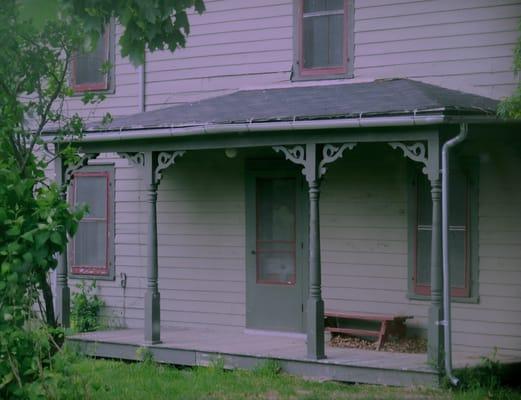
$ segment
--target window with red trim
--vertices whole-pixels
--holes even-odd
[[[348,42],[350,37],[348,23],[349,5],[352,1],[346,0],[299,0],[297,12],[297,66],[297,77],[304,78],[308,77],[313,78],[345,76],[348,72]]]
[[[99,39],[95,48],[91,52],[81,51],[76,51],[72,59],[71,68],[71,85],[73,90],[77,93],[89,91],[103,91],[109,89],[109,74],[107,71],[107,66],[110,62],[111,50],[111,26],[108,25],[104,33]]]
[[[467,175],[459,168],[455,167],[450,173],[449,192],[449,262],[451,286],[451,294],[455,297],[470,297],[471,291],[470,224],[470,181]],[[412,276],[414,293],[418,295],[430,296],[431,268],[432,211],[431,185],[423,174],[418,173],[415,180],[415,186],[416,210],[414,232],[414,268]]]
[[[69,253],[69,264],[72,275],[86,275],[96,277],[113,277],[113,233],[112,224],[113,214],[111,205],[113,200],[112,187],[112,168],[97,166],[92,166],[75,173],[71,189],[71,199],[74,206],[86,205],[89,209],[79,224],[78,229],[71,242]]]

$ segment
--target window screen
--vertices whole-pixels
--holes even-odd
[[[301,59],[302,73],[324,70],[323,73],[340,73],[345,72],[346,63],[345,44],[347,37],[346,21],[344,0],[304,0],[302,5],[301,38]]]
[[[256,245],[257,263],[257,282],[280,284],[294,284],[296,279],[296,253],[295,249],[296,233],[296,180],[292,178],[270,179],[258,178],[256,184],[257,199],[256,203],[257,211],[257,241]]]
[[[450,172],[449,210],[449,263],[452,292],[453,296],[469,296],[470,280],[469,267],[469,239],[468,228],[469,214],[469,201],[468,197],[469,189],[469,180],[461,169],[456,168]],[[415,231],[416,245],[415,270],[413,276],[416,294],[430,295],[430,284],[431,276],[430,269],[432,229],[432,205],[430,184],[424,175],[418,173],[417,180],[417,214]]]
[[[72,190],[73,203],[77,206],[86,205],[88,209],[84,217],[80,222],[77,232],[72,241],[70,259],[72,274],[101,275],[109,275],[111,262],[111,211],[110,202],[112,197],[111,192],[110,171],[94,171],[92,172],[79,172],[74,175]]]
[[[77,92],[92,90],[104,90],[108,89],[108,74],[104,70],[104,66],[109,60],[110,27],[107,27],[104,35],[100,37],[94,50],[90,52],[80,51],[76,52],[72,67],[73,89]]]

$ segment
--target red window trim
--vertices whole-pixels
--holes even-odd
[[[76,177],[84,177],[101,176],[105,177],[106,183],[105,209],[106,211],[106,227],[105,231],[106,237],[105,260],[105,266],[79,265],[74,265],[75,255],[75,237],[71,242],[70,249],[69,264],[71,267],[71,273],[75,275],[102,276],[110,276],[110,258],[109,245],[110,239],[109,232],[110,222],[112,217],[110,213],[110,173],[107,171],[101,171],[97,172],[78,172],[74,173],[74,178],[72,182],[72,204],[76,206]],[[81,221],[90,220],[87,216]],[[93,218],[93,220],[99,220],[99,218]]]
[[[451,287],[451,296],[463,298],[470,297],[470,283],[469,252],[470,248],[469,243],[470,227],[469,186],[469,182],[466,178],[465,187],[465,208],[466,214],[464,236],[464,287]],[[413,278],[414,293],[419,295],[430,296],[431,294],[431,286],[424,284],[418,284],[416,278],[418,274],[418,229],[420,202],[419,203],[420,196],[419,195],[420,185],[417,184],[416,197],[416,216],[414,230],[414,266],[412,280]]]
[[[344,12],[342,45],[343,57],[343,65],[341,66],[328,67],[306,68],[304,66],[304,45],[303,41],[304,9],[304,0],[299,0],[299,15],[298,44],[299,48],[298,61],[299,75],[302,77],[327,76],[342,75],[347,73],[348,64],[347,60],[349,55],[347,50],[348,30],[348,0],[344,0]]]
[[[260,240],[256,239],[256,247],[255,251],[256,265],[255,264],[256,272],[256,284],[266,284],[286,286],[295,286],[297,282],[297,275],[296,236],[297,234],[296,217],[295,213],[294,226],[294,233],[295,235],[294,240],[290,241],[286,240],[275,240],[271,241],[267,240]],[[261,279],[259,273],[259,255],[262,253],[293,253],[293,270],[291,275],[293,279],[287,282],[277,280]],[[277,243],[288,243],[293,244],[292,251],[264,251],[259,249],[259,242],[266,243],[266,242]],[[295,178],[265,178],[257,177],[255,181],[256,199],[256,228],[256,238],[259,237],[259,194],[257,187],[257,183],[260,179],[264,180],[285,179],[294,181],[296,186],[296,182]],[[294,209],[296,213],[296,197],[294,200]]]
[[[77,65],[77,51],[72,58],[71,63],[71,87],[75,93],[80,93],[90,91],[101,91],[109,89],[109,79],[108,72],[104,74],[104,82],[91,82],[79,84],[76,83]],[[110,57],[110,25],[107,26],[103,35],[103,39],[105,44],[105,61],[108,61]]]

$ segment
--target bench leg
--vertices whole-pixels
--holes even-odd
[[[378,351],[380,350],[382,345],[384,344],[386,339],[387,333],[388,322],[386,321],[382,321],[381,325],[378,339],[376,349]]]

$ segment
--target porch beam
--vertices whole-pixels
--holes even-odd
[[[431,127],[420,128],[416,127],[402,127],[394,131],[379,129],[350,129],[326,131],[300,131],[282,132],[278,131],[270,132],[250,132],[246,134],[208,134],[195,136],[177,136],[173,135],[161,138],[152,138],[145,140],[126,140],[123,134],[119,140],[105,142],[101,141],[88,142],[88,134],[83,141],[74,143],[83,151],[112,152],[116,151],[121,152],[164,151],[169,149],[182,150],[193,150],[239,148],[283,146],[291,146],[297,143],[302,145],[311,144],[346,143],[353,142],[362,143],[415,142],[428,140],[438,133]]]

